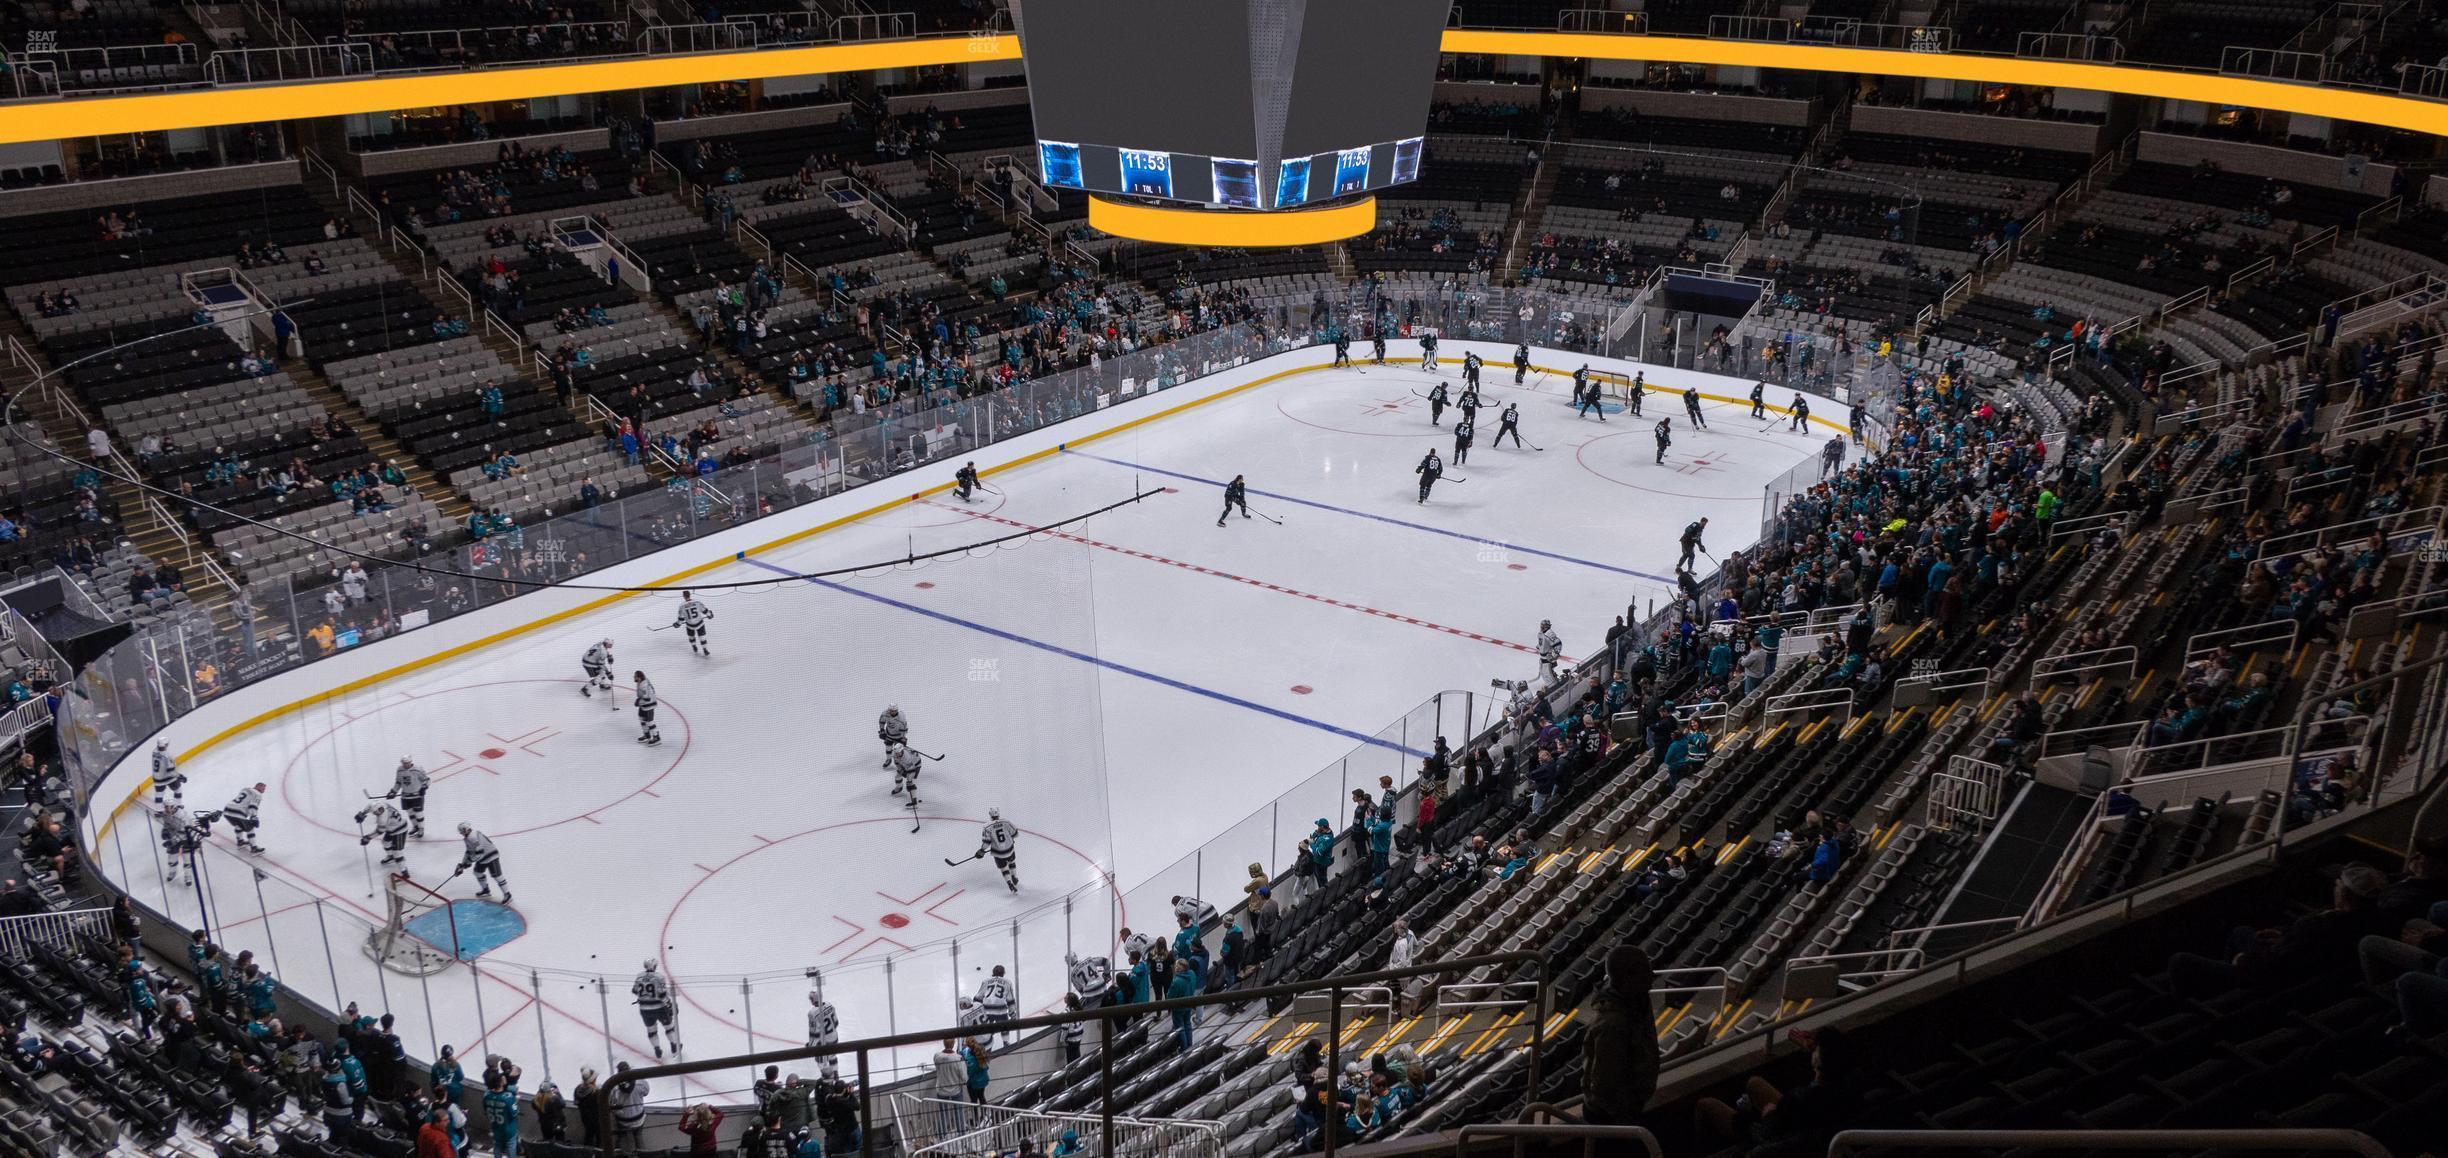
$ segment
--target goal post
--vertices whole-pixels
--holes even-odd
[[[387,969],[411,975],[431,975],[458,962],[460,945],[456,911],[448,897],[413,880],[406,871],[386,875],[386,919],[370,933],[365,946],[367,954]]]

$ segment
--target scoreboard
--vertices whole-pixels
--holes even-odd
[[[1290,210],[1417,179],[1447,0],[1017,0],[1014,8],[1046,185],[1243,210]]]

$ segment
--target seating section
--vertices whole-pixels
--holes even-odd
[[[2148,63],[2214,69],[2221,67],[2223,51],[2228,47],[2277,48],[2287,44],[2322,12],[2324,6],[2307,0],[2273,0],[2246,4],[2219,0],[2181,0],[2173,4],[2151,7],[2150,20],[2139,38],[2128,46],[2127,57]]]

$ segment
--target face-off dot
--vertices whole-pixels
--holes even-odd
[[[503,757],[507,754],[505,750],[500,748],[488,748],[480,752],[480,756],[485,759],[499,759]]]
[[[1293,694],[1304,695],[1311,694],[1314,690],[1310,685],[1294,685],[1289,689]]]
[[[895,929],[904,928],[911,923],[908,917],[899,913],[888,913],[879,918],[879,923],[885,927]]]

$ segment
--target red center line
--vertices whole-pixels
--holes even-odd
[[[1535,648],[1519,643],[1260,580],[1061,531],[1050,531],[1054,537],[1136,558],[1368,615],[1534,655]],[[1021,529],[1033,529],[1030,524],[995,515],[965,510],[926,499],[928,505]]]

